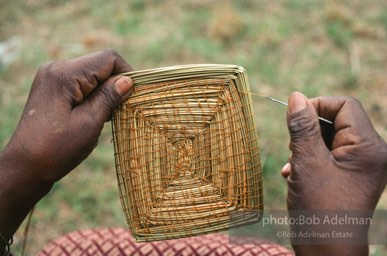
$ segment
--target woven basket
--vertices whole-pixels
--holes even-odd
[[[127,218],[127,223],[137,241],[150,241],[184,237],[219,231],[251,222],[258,221],[256,211],[263,211],[261,166],[250,96],[244,92],[249,91],[246,72],[242,67],[231,65],[214,65],[205,64],[177,66],[124,73],[133,79],[135,86],[132,95],[113,115],[113,131],[117,176],[122,206]]]

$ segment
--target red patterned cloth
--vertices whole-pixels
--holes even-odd
[[[107,228],[103,229],[94,229],[82,231],[76,231],[56,239],[47,244],[38,255],[41,256],[65,256],[69,255],[74,256],[107,256],[136,255],[140,256],[167,255],[176,255],[183,256],[187,255],[208,256],[215,256],[219,255],[226,256],[230,255],[247,256],[257,255],[264,256],[290,256],[294,254],[282,246],[266,240],[255,241],[251,242],[247,245],[242,245],[230,244],[228,236],[223,234],[212,234],[193,237],[153,242],[140,243],[136,243],[128,230],[121,228]]]

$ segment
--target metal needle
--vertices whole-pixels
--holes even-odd
[[[269,96],[262,96],[265,98],[274,102],[284,105],[284,106],[288,106],[288,104],[279,100],[273,98]],[[318,119],[329,124],[333,125],[333,122],[321,117],[317,117],[320,118]]]

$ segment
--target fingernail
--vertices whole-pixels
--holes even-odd
[[[290,170],[291,166],[289,162],[288,162],[283,166],[281,171],[284,172],[290,172]]]
[[[128,94],[132,89],[133,85],[133,82],[131,78],[124,76],[121,77],[115,81],[115,89],[120,96],[124,96]]]
[[[281,170],[281,175],[285,178],[286,178],[290,175],[291,171],[291,165],[288,161],[283,167]]]
[[[293,92],[290,96],[289,98],[288,105],[288,112],[290,113],[297,112],[305,108],[308,104],[307,100],[308,100],[306,96],[301,93],[297,92]]]

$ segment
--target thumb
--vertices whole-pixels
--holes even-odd
[[[88,113],[93,116],[97,123],[103,123],[109,120],[111,116],[113,110],[119,107],[129,96],[132,91],[133,86],[133,82],[130,77],[122,76],[118,76],[109,78],[94,90],[81,105],[77,106],[80,112],[84,112]]]
[[[308,98],[301,93],[297,92],[293,92],[289,97],[287,121],[290,138],[290,148],[294,157],[299,158],[310,158],[313,162],[313,157],[321,157],[321,154],[329,152],[322,137],[317,113],[313,105],[309,103]]]

